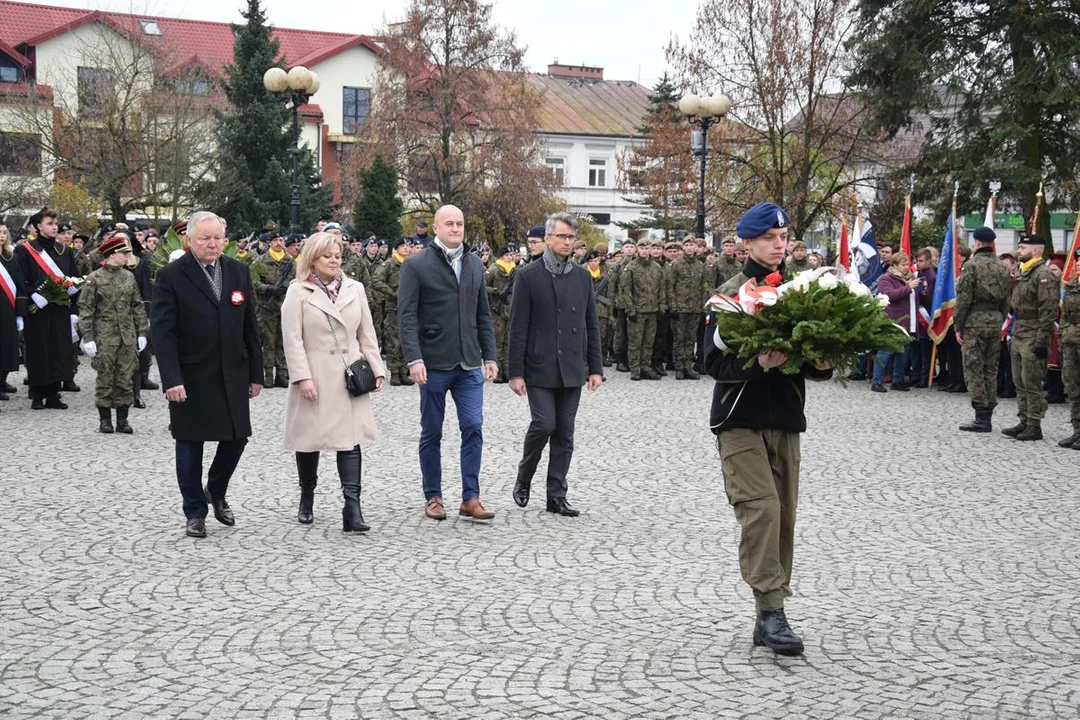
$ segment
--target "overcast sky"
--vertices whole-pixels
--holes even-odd
[[[605,79],[638,81],[651,88],[666,69],[665,47],[672,36],[687,38],[700,0],[626,0],[619,2],[592,0],[495,0],[495,21],[516,30],[520,43],[528,47],[526,62],[531,70],[542,73],[556,57],[561,63],[599,66],[605,68]],[[332,0],[263,0],[271,24],[283,27],[368,34],[378,29],[386,18],[393,20],[400,17],[406,4],[403,0],[361,0],[355,3]],[[238,23],[243,0],[42,0],[42,4]]]

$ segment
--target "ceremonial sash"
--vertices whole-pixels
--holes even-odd
[[[39,252],[33,247],[31,243],[27,242],[24,246],[43,272],[55,282],[62,285],[64,281],[64,275],[51,257],[47,253]]]
[[[0,262],[0,287],[10,303],[13,309],[16,307],[16,286],[13,279],[4,265]]]

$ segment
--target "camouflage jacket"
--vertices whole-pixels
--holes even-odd
[[[706,266],[696,258],[684,255],[671,264],[667,269],[668,289],[667,304],[669,311],[677,313],[702,313],[706,299],[705,292],[705,276]]]
[[[974,252],[970,260],[964,264],[962,273],[957,281],[954,323],[958,332],[973,329],[1000,329],[1009,308],[1009,299],[1011,291],[1011,280],[1008,269],[994,254],[990,249],[981,249]]]
[[[274,260],[268,252],[252,261],[249,267],[254,291],[261,308],[279,312],[285,293],[290,281],[295,275],[295,261],[287,255],[280,261]]]
[[[149,329],[143,300],[133,275],[123,267],[103,266],[89,275],[82,289],[79,306],[79,328],[84,342],[94,342],[100,347],[106,346],[135,345],[139,336],[146,337]]]
[[[509,313],[512,288],[508,289],[512,284],[514,274],[517,270],[512,270],[508,273],[496,264],[493,260],[490,266],[485,273],[485,285],[488,297],[489,306],[492,314],[509,317]]]
[[[386,307],[392,309],[396,308],[400,272],[404,260],[400,262],[392,256],[388,261],[378,265],[371,274],[370,291],[373,297],[380,298],[386,303]]]
[[[1049,347],[1057,314],[1059,295],[1059,284],[1044,258],[1025,272],[1019,273],[1012,291],[1011,306],[1014,316],[1013,337],[1019,339],[1036,339]]]
[[[1075,278],[1063,284],[1062,295],[1062,303],[1060,329],[1060,342],[1071,345],[1080,344],[1080,278]]]
[[[622,269],[619,281],[620,306],[627,314],[667,312],[663,269],[650,258],[639,257]]]
[[[713,267],[714,277],[709,279],[713,284],[710,294],[716,291],[729,280],[742,271],[743,266],[734,255],[730,256],[720,255],[717,259]]]

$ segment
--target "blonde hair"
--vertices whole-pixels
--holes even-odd
[[[896,266],[901,265],[906,267],[910,265],[911,262],[909,257],[904,252],[897,252],[892,255],[889,262],[889,266]]]
[[[317,232],[304,240],[301,251],[296,260],[296,278],[301,281],[305,280],[312,270],[314,260],[322,255],[331,244],[337,244],[339,251],[342,250],[343,240],[341,236],[327,232]]]

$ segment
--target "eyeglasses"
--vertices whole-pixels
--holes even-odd
[[[543,240],[535,238],[531,238],[527,240],[528,245],[529,244],[539,244],[543,242]]]
[[[564,241],[577,241],[577,235],[575,234],[558,233],[551,236],[559,240]]]

